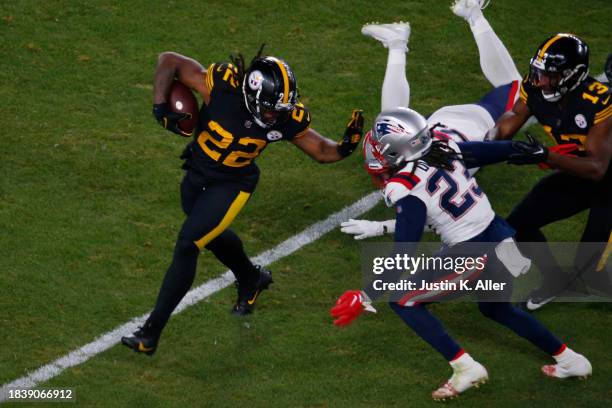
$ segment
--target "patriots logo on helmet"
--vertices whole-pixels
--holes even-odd
[[[376,125],[376,131],[378,135],[382,136],[393,133],[404,133],[405,129],[400,125],[396,123],[391,123],[384,121],[386,122],[378,122]]]

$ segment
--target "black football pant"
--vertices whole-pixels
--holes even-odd
[[[516,239],[520,242],[546,242],[546,238],[540,229],[547,225],[572,216],[589,209],[588,219],[580,241],[592,243],[601,243],[601,246],[584,245],[579,248],[574,265],[575,273],[568,275],[559,273],[560,269],[548,245],[538,246],[537,250],[530,250],[522,246],[526,254],[531,258],[541,271],[543,278],[542,290],[549,291],[551,295],[567,286],[576,275],[586,272],[590,277],[606,278],[606,272],[594,273],[595,268],[611,235],[612,225],[612,171],[609,171],[604,180],[596,183],[561,172],[556,172],[541,179],[518,205],[513,210],[507,219],[508,223],[517,230]],[[604,279],[603,283],[609,285],[609,279]]]
[[[166,273],[153,311],[147,322],[147,329],[156,334],[161,333],[171,314],[190,288],[194,280],[199,253],[204,248],[210,250],[226,266],[231,270],[241,284],[254,285],[260,274],[251,262],[245,252],[240,238],[228,227],[249,199],[251,193],[241,190],[240,186],[226,182],[215,182],[204,185],[192,181],[186,176],[181,183],[181,201],[183,210],[187,216],[178,235],[171,264]]]

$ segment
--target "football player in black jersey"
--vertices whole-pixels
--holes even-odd
[[[532,162],[546,162],[557,171],[543,178],[513,210],[507,220],[517,231],[516,239],[525,242],[545,242],[546,238],[540,229],[544,226],[589,209],[588,220],[580,241],[605,243],[612,240],[612,171],[609,166],[612,155],[612,96],[609,87],[589,76],[589,51],[586,43],[576,35],[560,33],[548,38],[537,50],[530,62],[530,74],[521,82],[520,97],[511,111],[505,113],[498,121],[491,135],[499,139],[511,138],[532,114],[541,123],[546,133],[563,149],[564,145],[575,144],[577,148],[574,157],[555,152],[558,147],[547,149],[532,157]],[[535,310],[551,300],[571,282],[570,276],[564,277],[556,271],[540,267],[543,273],[542,287],[532,293],[526,304],[528,309]],[[581,273],[603,267],[600,253],[589,258],[584,255],[577,257],[576,271]],[[537,265],[555,265],[551,251],[542,250],[532,256]],[[604,273],[592,276],[605,277]]]
[[[168,104],[168,95],[172,82],[176,79],[199,93],[203,101],[192,139],[182,156],[186,173],[181,185],[181,200],[183,210],[187,216],[178,236],[171,265],[165,276],[153,311],[143,326],[131,336],[122,338],[122,343],[136,351],[151,355],[155,352],[159,337],[171,314],[193,284],[199,252],[204,248],[209,250],[234,273],[237,281],[238,298],[232,310],[232,314],[245,315],[252,311],[257,297],[272,281],[271,272],[258,265],[253,265],[244,250],[240,238],[228,227],[244,206],[257,185],[260,171],[253,161],[268,144],[282,140],[290,141],[315,160],[322,163],[336,162],[350,155],[362,137],[363,118],[360,110],[354,110],[342,139],[337,143],[322,136],[310,126],[311,116],[307,108],[298,101],[298,91],[295,76],[287,63],[279,58],[261,55],[261,50],[246,69],[242,56],[233,59],[232,63],[213,63],[207,69],[193,59],[171,52],[161,53],[155,73],[153,114],[162,126],[176,133],[188,136],[177,124],[185,115],[172,112]]]

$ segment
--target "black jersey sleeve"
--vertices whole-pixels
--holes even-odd
[[[283,140],[291,140],[302,135],[310,128],[311,118],[309,110],[301,103],[298,103],[294,108],[290,114],[285,126],[285,130],[283,132]]]

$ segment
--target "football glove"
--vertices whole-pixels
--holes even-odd
[[[371,302],[368,297],[364,292],[356,290],[349,290],[344,293],[337,301],[335,306],[331,309],[330,313],[335,319],[333,323],[337,326],[345,326],[349,325],[365,310],[371,312],[376,313],[376,309],[371,304]]]
[[[507,162],[510,164],[520,165],[531,164],[536,164],[546,162],[548,158],[549,150],[535,139],[529,132],[526,132],[527,138],[527,142],[521,141],[513,141],[512,144],[513,149],[517,152],[510,155]]]
[[[170,108],[168,103],[162,103],[160,104],[154,104],[152,112],[154,116],[160,124],[164,128],[173,132],[179,135],[187,137],[191,136],[193,134],[184,131],[178,126],[178,122],[182,120],[191,118],[191,113],[179,113],[173,112]]]
[[[357,147],[363,135],[363,131],[364,119],[362,114],[363,110],[353,109],[351,118],[348,123],[343,137],[338,146],[338,153],[343,157],[349,156]]]
[[[612,53],[608,55],[606,62],[604,66],[604,71],[607,78],[609,84],[612,83]]]
[[[354,239],[359,240],[372,237],[381,236],[387,233],[394,233],[395,229],[395,220],[389,220],[381,222],[362,220],[349,219],[349,220],[341,223],[341,232],[354,235]]]
[[[553,152],[557,154],[572,157],[576,157],[576,155],[571,153],[578,149],[578,145],[574,143],[558,145],[549,148],[549,152]],[[554,167],[547,163],[538,163],[538,167],[542,169],[551,169]]]

